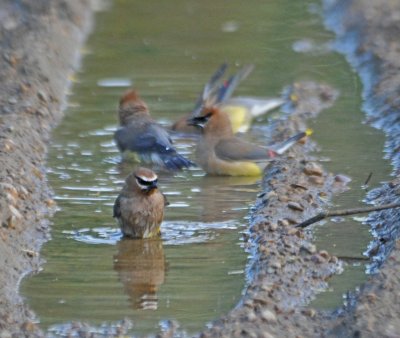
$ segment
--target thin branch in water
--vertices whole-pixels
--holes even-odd
[[[387,204],[379,206],[368,207],[360,208],[346,209],[321,212],[321,213],[313,217],[308,219],[301,223],[296,225],[296,227],[301,228],[305,228],[310,225],[328,217],[345,216],[362,213],[366,213],[383,210],[396,208],[400,208],[400,203],[394,203],[390,204]]]
[[[341,260],[348,261],[369,261],[370,259],[369,257],[359,256],[355,257],[354,255],[354,257],[350,256],[342,256],[336,255],[337,258]]]
[[[364,184],[364,186],[367,186],[373,174],[373,172],[370,172]]]

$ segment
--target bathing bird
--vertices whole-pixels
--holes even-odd
[[[194,165],[191,161],[180,155],[172,145],[172,141],[167,131],[151,117],[147,104],[142,100],[133,88],[124,93],[119,102],[119,120],[120,126],[114,134],[114,138],[119,149],[123,154],[128,151],[136,153],[142,162],[155,164],[170,170],[178,170],[189,167]]]
[[[192,112],[183,116],[172,125],[172,130],[179,132],[190,134],[198,134],[200,130],[192,126],[188,126],[187,121],[188,118],[197,116],[201,111],[204,106],[217,106],[222,111],[226,112],[231,121],[232,127],[234,133],[245,132],[251,127],[252,120],[263,115],[272,110],[277,108],[283,104],[284,100],[280,98],[242,97],[231,97],[234,91],[237,87],[254,69],[254,65],[245,65],[235,74],[226,80],[222,79],[228,67],[227,63],[223,63],[211,77],[204,87],[203,91],[200,95]]]
[[[278,155],[282,154],[293,145],[302,138],[311,134],[311,130],[301,132],[281,143],[266,147],[259,146],[243,140],[234,135],[228,115],[224,112],[215,107],[204,109],[201,115],[192,118],[188,120],[188,124],[201,128],[202,134],[198,141],[196,149],[196,163],[203,168],[205,172],[211,175],[244,176],[259,176],[270,160]]]
[[[160,227],[164,214],[164,210],[168,203],[167,199],[160,191],[157,186],[158,177],[154,171],[143,167],[139,167],[130,174],[126,179],[123,187],[114,204],[113,211],[113,217],[117,219],[124,236],[135,238],[148,238],[160,236]]]

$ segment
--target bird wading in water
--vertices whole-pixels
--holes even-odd
[[[191,161],[176,152],[168,132],[151,117],[147,104],[140,98],[135,90],[129,89],[121,98],[119,104],[119,120],[120,126],[114,134],[114,138],[119,149],[123,153],[128,151],[136,153],[142,162],[154,164],[169,170],[179,170],[195,165]]]
[[[272,158],[283,153],[302,138],[311,134],[311,130],[299,133],[283,142],[269,147],[264,147],[250,143],[239,138],[234,135],[229,118],[225,112],[221,111],[218,108],[214,107],[209,109],[205,108],[199,116],[189,119],[188,124],[201,128],[202,134],[198,141],[196,149],[196,163],[203,168],[206,173],[213,175],[242,176],[259,176]]]
[[[164,216],[164,210],[168,203],[167,199],[160,191],[157,186],[158,178],[154,171],[146,168],[139,167],[127,177],[124,185],[114,204],[113,213],[113,217],[117,219],[124,236],[134,238],[148,238],[160,236],[160,226]]]

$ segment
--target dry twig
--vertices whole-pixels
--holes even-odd
[[[321,213],[313,217],[308,219],[303,222],[296,225],[296,227],[300,228],[304,228],[314,223],[326,218],[331,217],[341,216],[345,216],[362,213],[368,213],[370,212],[396,208],[400,207],[400,203],[393,203],[391,204],[387,204],[379,206],[368,207],[360,208],[346,209],[321,212]]]

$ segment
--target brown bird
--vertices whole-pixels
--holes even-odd
[[[161,193],[157,187],[158,176],[151,170],[146,168],[139,167],[127,177],[124,185],[114,204],[113,213],[113,217],[117,219],[124,236],[135,238],[148,238],[155,237],[160,235],[160,227],[164,214],[164,208],[169,204],[165,196]]]
[[[170,170],[178,170],[189,167],[194,165],[191,161],[178,154],[173,146],[168,132],[151,117],[149,111],[147,104],[139,97],[135,90],[129,89],[121,98],[119,104],[119,116],[120,128],[114,133],[114,138],[120,151],[123,153],[127,151],[136,152],[142,162],[157,164]]]
[[[285,141],[267,148],[250,143],[234,136],[229,118],[225,112],[221,111],[218,108],[214,107],[209,109],[204,109],[200,116],[194,117],[188,120],[188,124],[202,128],[202,136],[198,141],[196,152],[197,163],[209,174],[216,175],[239,176],[259,176],[270,160],[274,157],[283,153],[299,140],[306,136],[312,134],[311,130],[297,134]]]

